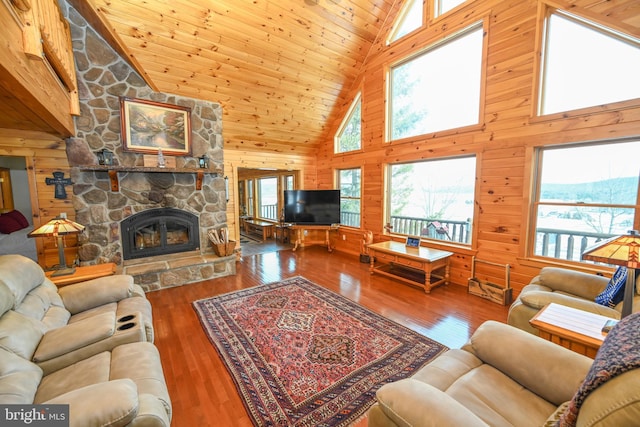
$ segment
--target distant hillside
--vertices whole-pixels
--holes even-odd
[[[544,184],[541,193],[541,200],[559,200],[590,203],[596,201],[617,204],[635,204],[636,194],[637,196],[638,181],[637,177],[625,177],[596,182],[572,184]]]

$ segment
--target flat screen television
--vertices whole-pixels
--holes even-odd
[[[285,204],[284,211],[284,220],[289,223],[305,225],[331,225],[340,223],[340,190],[284,190],[284,197]]]

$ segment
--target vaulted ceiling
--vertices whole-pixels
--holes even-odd
[[[321,143],[332,138],[329,132],[342,106],[350,102],[351,88],[371,47],[379,34],[395,0],[87,0],[69,0],[70,4],[83,15],[102,36],[128,60],[154,90],[217,102],[223,106],[223,134],[225,145],[240,148],[266,148],[276,151],[312,151]]]

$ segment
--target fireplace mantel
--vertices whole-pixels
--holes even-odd
[[[196,180],[196,190],[201,190],[204,176],[205,173],[219,176],[219,172],[212,171],[205,169],[179,168],[165,168],[155,167],[133,166],[107,165],[85,165],[79,167],[80,170],[91,171],[103,171],[108,172],[111,184],[111,191],[119,191],[119,187],[118,172],[160,173],[194,173],[197,175]]]

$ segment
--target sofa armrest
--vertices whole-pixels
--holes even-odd
[[[129,379],[119,379],[86,386],[58,396],[48,401],[41,403],[46,404],[69,404],[70,426],[95,426],[118,425],[128,425],[133,421],[137,414],[139,406],[137,388],[134,382]]]
[[[65,307],[71,314],[75,314],[106,304],[116,302],[134,295],[134,288],[133,277],[129,275],[112,275],[70,285],[60,288],[58,292],[63,301]]]
[[[425,427],[430,426],[436,427],[441,426],[461,426],[470,427],[477,426],[488,427],[488,425],[468,409],[447,394],[430,385],[420,381],[409,378],[383,385],[376,393],[378,404],[385,416],[392,420],[396,425],[401,426]]]
[[[40,363],[63,355],[110,337],[115,333],[116,318],[114,312],[108,312],[85,319],[81,321],[69,324],[59,328],[53,329],[44,334],[34,354],[33,359],[34,363]]]
[[[586,376],[594,360],[553,343],[509,325],[493,321],[487,321],[477,329],[463,349],[470,352],[487,364],[492,366],[533,392],[557,406],[571,399]]]
[[[522,293],[519,298],[523,304],[538,310],[543,308],[550,303],[556,303],[565,306],[574,308],[609,317],[616,319],[620,319],[620,312],[612,308],[604,306],[593,301],[574,297],[556,292],[536,291],[529,291],[531,292]]]
[[[607,277],[556,267],[543,267],[537,277],[538,283],[550,288],[555,291],[559,291],[571,294],[589,300],[593,301],[597,295],[603,291],[609,281]]]

